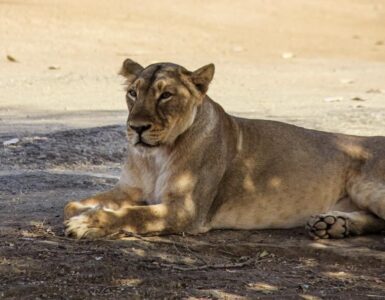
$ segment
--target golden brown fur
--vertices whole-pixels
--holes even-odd
[[[159,234],[185,232],[199,233],[218,228],[247,229],[270,228],[290,228],[307,224],[310,235],[319,238],[337,238],[385,229],[385,137],[356,137],[310,130],[279,122],[236,118],[225,113],[223,109],[205,94],[214,74],[214,65],[207,65],[191,73],[181,66],[168,63],[154,64],[145,68],[127,58],[120,73],[127,79],[127,102],[129,113],[127,122],[128,152],[119,183],[110,191],[76,202],[71,202],[65,207],[66,233],[77,238],[99,238],[116,232],[122,229],[139,234]]]

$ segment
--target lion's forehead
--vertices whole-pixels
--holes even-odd
[[[135,85],[137,89],[142,90],[148,92],[149,90],[153,90],[156,92],[160,92],[167,88],[171,89],[170,92],[175,92],[177,91],[187,96],[189,93],[187,88],[184,84],[180,73],[173,68],[167,68],[159,70],[155,74],[153,73],[151,77],[145,75],[149,74],[143,74],[136,80]]]
[[[140,77],[146,80],[147,81],[152,81],[160,75],[170,77],[178,77],[180,72],[181,67],[177,65],[161,64],[153,64],[155,65],[151,65],[146,68],[141,72]]]

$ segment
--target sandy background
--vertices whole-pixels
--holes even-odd
[[[206,1],[176,1],[116,0],[112,1],[0,0],[0,133],[20,135],[33,132],[52,131],[65,128],[90,127],[109,124],[123,124],[126,117],[122,80],[116,74],[124,58],[129,57],[145,65],[161,61],[172,61],[193,70],[209,62],[215,63],[217,71],[209,95],[232,113],[245,116],[283,120],[308,127],[357,134],[385,134],[385,3],[381,0],[374,0],[308,1],[304,0]],[[12,56],[17,62],[8,61],[7,55]],[[353,101],[356,97],[366,101]]]

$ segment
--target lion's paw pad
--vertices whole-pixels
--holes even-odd
[[[339,238],[343,238],[349,236],[348,219],[342,216],[336,216],[328,214],[313,216],[308,222],[306,226],[309,233],[313,238],[318,239]]]

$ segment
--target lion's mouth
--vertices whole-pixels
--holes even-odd
[[[140,136],[139,139],[135,144],[135,146],[139,146],[138,145],[140,146],[147,147],[151,148],[159,146],[159,144],[154,144],[154,145],[144,142],[141,138]]]

